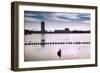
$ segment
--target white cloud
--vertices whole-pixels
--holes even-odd
[[[36,21],[40,21],[40,20],[30,17],[24,17],[24,21],[28,21],[31,22]]]
[[[83,23],[88,24],[90,24],[90,21],[89,20],[85,20],[84,22],[83,20]]]
[[[34,13],[26,13],[25,16],[25,20],[28,21],[39,21],[44,20],[57,21],[71,22],[75,23],[73,22],[87,23],[89,23],[89,20],[85,20],[80,18],[80,16],[85,17],[89,17],[91,16],[87,14],[85,15],[86,14],[74,13],[68,13],[62,12],[64,13],[58,12],[59,13],[55,12],[49,12],[51,13],[47,12],[36,12],[38,13],[34,12],[36,13],[32,12]],[[41,18],[42,19],[40,19],[33,17],[32,19],[32,15],[33,16],[39,17],[40,14]],[[72,22],[72,20],[73,20],[73,21]]]
[[[59,18],[59,16],[65,16],[60,13],[50,13],[48,14],[40,14],[44,17],[45,17],[46,20],[51,20],[62,21],[66,21],[66,22],[70,20]]]
[[[29,17],[36,16],[38,15],[36,14],[32,13],[34,14],[30,13],[31,14],[28,13],[23,14],[26,16],[31,16]]]
[[[66,14],[65,14],[62,16],[72,19],[79,19],[78,15],[80,14],[76,14],[68,13]]]
[[[60,17],[59,16],[68,18],[73,19],[77,19],[79,14],[73,13],[52,13],[52,16]]]

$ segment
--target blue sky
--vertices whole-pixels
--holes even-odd
[[[42,21],[46,21],[44,22],[48,25],[46,25],[46,30],[52,30],[52,31],[56,29],[60,29],[63,30],[65,28],[70,28],[72,30],[89,30],[90,28],[90,14],[88,13],[79,13],[65,12],[45,12],[31,11],[24,11],[24,16],[25,28],[28,29],[32,30],[32,29],[36,30],[40,30],[40,22]]]

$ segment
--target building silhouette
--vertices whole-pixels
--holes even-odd
[[[45,22],[43,20],[41,23],[41,32],[44,33],[45,33]]]
[[[45,22],[43,20],[41,23],[41,34],[42,32],[41,37],[41,44],[43,48],[45,45]]]
[[[41,21],[41,30],[40,31],[38,30],[30,30],[26,29],[25,32],[25,34],[31,34],[35,33],[39,34],[37,33],[42,34],[43,37],[45,35],[43,34],[50,33],[90,33],[90,30],[70,30],[69,28],[65,28],[61,30],[62,29],[56,29],[53,31],[51,31],[45,30],[45,22],[43,21]]]

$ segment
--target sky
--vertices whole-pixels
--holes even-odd
[[[45,30],[49,31],[60,30],[64,30],[65,28],[69,28],[71,30],[90,30],[90,14],[88,13],[79,13],[65,12],[45,12],[41,11],[43,12],[35,11],[24,11],[24,19],[25,29],[32,30],[41,30],[41,21],[44,21],[45,23]]]

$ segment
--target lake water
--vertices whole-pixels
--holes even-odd
[[[90,58],[90,50],[91,52],[90,44],[50,44],[52,45],[48,44],[50,45],[24,45],[25,49],[24,52],[25,50],[24,57],[24,61],[40,61],[55,60],[63,60],[67,59],[65,60],[70,59],[86,59]],[[31,34],[29,35],[25,35],[25,39],[24,42],[26,43],[30,42],[32,43],[37,42],[41,42],[41,39],[45,39],[45,42],[90,42],[90,34],[43,34],[45,35],[41,34]],[[60,48],[61,50],[61,57],[60,59],[58,55],[57,57],[57,53]]]

